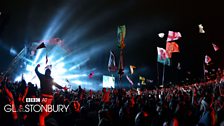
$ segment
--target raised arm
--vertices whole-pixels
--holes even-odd
[[[40,64],[38,64],[35,69],[36,76],[37,75],[40,79],[40,75],[41,77],[42,75],[38,70],[38,69],[40,66]]]
[[[54,82],[53,85],[59,89],[63,89],[63,87],[58,84]]]

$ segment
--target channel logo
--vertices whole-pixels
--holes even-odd
[[[29,103],[40,102],[40,98],[26,98],[26,102]]]

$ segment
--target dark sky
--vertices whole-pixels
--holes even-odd
[[[0,56],[1,60],[0,70],[2,71],[6,69],[14,56],[10,55],[8,48],[13,47],[19,52],[23,48],[25,44],[42,39],[48,28],[57,15],[61,15],[55,26],[62,26],[56,30],[52,37],[56,36],[62,38],[69,34],[68,41],[70,47],[76,49],[89,45],[97,47],[98,44],[105,44],[111,45],[95,55],[90,60],[87,65],[94,67],[95,66],[104,73],[107,68],[109,49],[114,50],[117,56],[119,53],[116,44],[116,36],[117,26],[125,24],[127,28],[127,35],[125,39],[126,45],[124,52],[126,66],[132,65],[136,65],[139,73],[149,78],[156,79],[156,69],[157,65],[156,60],[157,55],[156,50],[156,46],[165,47],[166,36],[162,39],[157,36],[158,33],[163,32],[167,34],[168,30],[179,31],[183,37],[176,42],[180,45],[181,54],[175,54],[172,60],[173,65],[167,69],[169,73],[168,77],[175,73],[175,69],[177,62],[181,62],[183,73],[190,70],[194,76],[202,77],[202,64],[204,59],[204,55],[207,54],[217,58],[215,53],[212,49],[211,43],[213,42],[222,48],[224,44],[223,27],[224,18],[223,14],[224,10],[220,1],[190,0],[0,0]],[[198,34],[198,24],[203,23],[206,34]],[[78,39],[72,40],[78,33],[84,33]],[[223,57],[221,51],[217,55]],[[88,47],[84,50],[88,51]]]

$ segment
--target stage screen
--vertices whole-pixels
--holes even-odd
[[[111,88],[111,87],[115,88],[115,78],[110,76],[107,76],[103,75],[103,87],[106,88]]]

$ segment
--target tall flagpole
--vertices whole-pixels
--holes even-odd
[[[205,64],[203,60],[203,71],[204,77],[204,81],[206,81],[205,74]]]
[[[163,65],[163,74],[162,81],[162,85],[164,85],[165,72],[165,62]]]
[[[157,63],[157,79],[158,85],[158,87],[160,82],[159,81],[159,73],[158,62]]]

